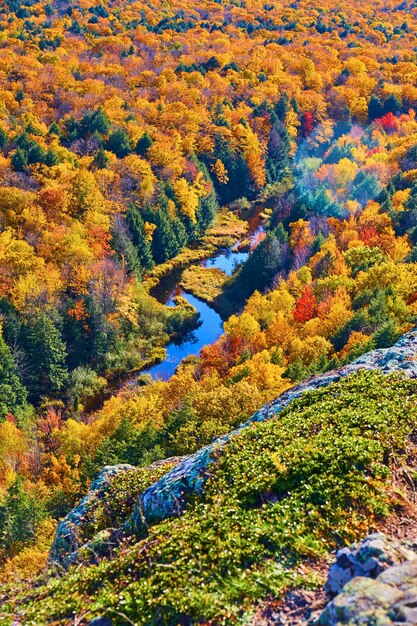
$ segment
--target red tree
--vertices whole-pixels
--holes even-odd
[[[387,133],[399,131],[399,123],[397,118],[391,111],[375,121],[375,123],[380,124]]]
[[[302,134],[305,138],[306,137],[311,133],[314,127],[314,119],[312,113],[308,111],[304,113],[302,120],[301,127]]]
[[[307,285],[304,289],[301,295],[296,303],[295,309],[293,312],[293,316],[296,321],[303,323],[313,318],[315,313],[316,305],[316,298],[311,287],[312,286]]]

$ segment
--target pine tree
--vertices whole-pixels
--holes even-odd
[[[214,182],[217,192],[221,199],[222,203],[229,203],[238,198],[249,196],[251,192],[251,180],[247,163],[240,152],[234,151],[229,141],[222,136],[219,132],[214,136],[213,163],[220,160],[226,168],[228,180],[226,183],[220,182],[215,178]]]
[[[7,550],[13,548],[13,545],[29,543],[33,541],[35,537],[37,525],[44,515],[41,504],[34,497],[25,491],[23,476],[18,476],[12,485],[8,488],[0,508],[0,547]]]
[[[124,129],[119,129],[111,133],[104,147],[111,152],[113,152],[118,158],[122,158],[128,155],[132,152],[132,147],[128,136]]]
[[[383,107],[380,98],[373,94],[372,93],[368,106],[368,116],[370,120],[374,120],[381,117],[383,114]]]
[[[26,152],[22,148],[18,148],[14,153],[11,158],[11,163],[13,170],[18,172],[22,172],[26,170],[28,166],[28,160]]]
[[[109,133],[111,126],[111,122],[108,116],[102,108],[100,108],[92,114],[90,122],[90,129],[89,129],[91,133],[97,132],[103,135],[107,135]]]
[[[186,228],[182,221],[178,218],[171,220],[172,227],[177,243],[177,250],[176,254],[186,245],[189,239],[189,236]],[[190,235],[194,230],[194,226],[189,219],[190,229]]]
[[[102,169],[106,168],[110,160],[104,149],[99,149],[94,158],[94,164],[98,169]]]
[[[36,402],[43,396],[54,396],[63,388],[68,374],[66,363],[66,346],[58,329],[47,315],[43,314],[26,327],[25,347],[28,360],[28,371],[25,375],[26,385],[29,391],[29,397]]]
[[[290,139],[285,125],[278,121],[272,126],[268,145],[268,149],[266,163],[266,175],[268,184],[278,182],[290,174],[291,170],[290,149]]]
[[[10,349],[7,345],[0,333],[0,419],[3,419],[9,412],[19,418],[19,414],[26,406],[27,392],[20,379],[17,368]]]
[[[281,224],[277,228],[269,232],[266,237],[254,250],[236,277],[232,285],[232,293],[241,300],[248,297],[257,289],[261,291],[270,286],[276,275],[281,271],[287,268],[289,257],[289,251],[288,236]]]
[[[392,113],[396,115],[400,112],[401,108],[401,104],[399,100],[395,94],[390,94],[390,96],[385,100],[383,110],[383,114]]]
[[[32,141],[27,152],[27,160],[29,164],[45,163],[46,157],[46,153],[44,149],[38,144],[34,141]]]
[[[218,210],[218,204],[216,195],[213,189],[208,195],[204,197],[200,200],[199,207],[197,213],[197,223],[200,236],[213,222]]]
[[[143,220],[138,209],[135,205],[131,205],[127,212],[126,217],[134,246],[135,246],[137,257],[141,267],[146,270],[152,269],[154,265],[151,246],[146,237],[146,232]]]
[[[8,141],[8,135],[4,128],[0,127],[0,149],[1,149],[5,146]]]
[[[60,161],[58,154],[54,151],[55,150],[49,149],[46,154],[45,159],[45,164],[50,167],[58,165]]]
[[[274,108],[274,112],[277,118],[281,123],[285,124],[286,117],[289,107],[289,96],[285,93],[280,96],[280,97],[277,103]]]
[[[146,156],[148,150],[153,144],[153,140],[149,133],[145,132],[137,142],[135,149],[136,154],[140,155],[141,156]]]
[[[53,122],[48,131],[50,135],[57,135],[58,137],[62,137],[62,134],[59,125],[55,122]]]
[[[178,243],[176,234],[173,228],[172,222],[163,209],[160,209],[153,214],[153,223],[157,226],[153,234],[152,245],[152,253],[154,261],[159,264],[175,256],[180,250]]]

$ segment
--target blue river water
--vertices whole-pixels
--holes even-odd
[[[199,326],[176,342],[172,342],[166,346],[167,354],[165,360],[143,371],[150,374],[155,379],[168,380],[174,373],[176,368],[185,357],[192,355],[198,355],[201,349],[206,345],[214,343],[220,336],[223,330],[223,322],[219,314],[206,303],[198,298],[184,291],[178,285],[184,267],[169,276],[166,280],[162,279],[153,294],[161,302],[169,306],[174,306],[173,300],[176,295],[181,295],[199,312]],[[201,262],[204,267],[216,267],[222,270],[227,276],[231,276],[239,264],[245,262],[248,257],[248,252],[234,252],[230,249],[222,253]]]
[[[233,252],[231,249],[223,253],[205,260],[199,264],[203,266],[209,268],[217,268],[222,270],[227,276],[231,276],[239,264],[244,263],[248,257],[248,252]]]
[[[166,347],[167,355],[164,361],[149,368],[146,372],[152,375],[153,379],[159,379],[166,380],[174,374],[176,368],[185,357],[199,353],[203,346],[210,344],[216,341],[222,333],[223,327],[223,323],[220,315],[213,310],[209,305],[192,295],[179,290],[178,292],[193,306],[198,310],[200,325],[193,331],[182,337],[180,341],[171,343]],[[173,305],[172,298],[174,293],[166,304],[170,306]]]
[[[167,380],[173,375],[177,367],[184,358],[191,355],[197,355],[204,346],[215,342],[223,332],[223,322],[219,314],[215,311],[205,302],[181,289],[179,284],[184,267],[178,268],[162,279],[156,287],[150,293],[161,302],[169,306],[174,306],[174,296],[181,295],[199,312],[199,326],[193,331],[166,346],[166,356],[165,360],[141,372],[150,374],[154,379]],[[200,263],[204,267],[215,267],[221,269],[227,276],[231,276],[240,264],[245,263],[250,252],[236,251],[230,248]],[[249,233],[252,240],[262,230],[262,226],[258,226]]]

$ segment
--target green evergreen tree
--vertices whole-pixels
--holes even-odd
[[[397,323],[393,319],[389,319],[373,334],[372,338],[375,344],[375,347],[379,349],[391,347],[398,340],[401,335]]]
[[[400,113],[401,108],[401,104],[399,100],[395,94],[390,94],[386,100],[385,100],[383,108],[383,114],[392,113],[396,115]]]
[[[26,327],[25,347],[28,360],[28,370],[25,376],[30,398],[36,402],[43,396],[54,396],[62,390],[68,375],[66,364],[66,346],[58,329],[47,315],[43,314]]]
[[[8,413],[12,413],[18,420],[22,412],[27,406],[27,391],[21,381],[16,364],[14,361],[12,353],[9,347],[6,343],[2,335],[0,333],[0,419],[3,419]]]
[[[4,128],[0,127],[0,149],[4,148],[4,147],[8,141],[8,135]]]
[[[91,133],[97,132],[103,135],[107,135],[109,133],[111,126],[111,122],[108,116],[101,107],[93,113],[90,120],[89,129]]]
[[[182,221],[178,218],[176,218],[171,220],[171,225],[176,238],[177,244],[177,253],[186,245],[189,239],[189,235],[186,227]],[[189,218],[188,219],[191,224],[190,233],[194,232],[194,225]]]
[[[124,129],[118,129],[111,133],[104,147],[111,152],[113,152],[118,158],[122,158],[128,155],[132,152],[132,147],[128,136]]]
[[[368,106],[368,118],[372,121],[379,118],[383,115],[383,106],[379,97],[372,93]]]
[[[38,523],[44,516],[44,512],[42,506],[36,498],[28,494],[24,488],[24,477],[18,476],[6,492],[5,497],[0,507],[0,548],[7,550],[17,550],[25,545],[30,543],[34,540]]]
[[[23,131],[15,140],[16,145],[26,151],[31,147],[33,142],[26,131]]]
[[[27,151],[27,159],[29,164],[45,163],[46,159],[46,153],[44,149],[35,141],[31,141],[31,143]]]
[[[74,315],[67,312],[64,316],[63,321],[63,338],[65,342],[68,354],[67,361],[69,368],[73,369],[81,365],[86,365],[92,353],[92,334],[88,325],[87,328],[84,321],[76,319]],[[67,311],[73,308],[75,301],[69,299],[67,306]]]
[[[164,262],[169,259],[174,257],[180,250],[176,234],[171,220],[164,210],[161,208],[153,214],[152,219],[153,223],[157,226],[153,234],[152,245],[152,253],[154,261],[158,264]]]
[[[294,362],[288,365],[286,369],[282,374],[283,378],[287,378],[293,382],[298,382],[306,379],[309,374],[309,370],[302,362],[300,358],[297,358]]]
[[[206,196],[201,199],[199,203],[199,207],[197,213],[197,220],[198,230],[200,235],[204,233],[207,228],[212,224],[219,208],[216,195],[213,188],[212,191]]]
[[[46,152],[45,159],[45,164],[50,167],[58,165],[60,162],[59,156],[58,155],[54,150],[50,149]]]
[[[144,222],[137,207],[135,205],[131,205],[126,213],[126,217],[129,228],[136,251],[137,257],[141,267],[146,270],[152,269],[154,265],[151,246],[147,239]]]
[[[277,103],[274,108],[274,112],[277,118],[281,123],[285,124],[286,117],[289,107],[289,96],[285,93],[280,96],[280,97]]]
[[[55,122],[53,122],[48,131],[50,135],[55,135],[59,137],[62,137],[62,134],[59,125]]]
[[[145,464],[150,463],[164,456],[163,451],[158,445],[161,436],[158,430],[151,424],[139,430],[133,425],[131,420],[127,418],[122,418],[114,433],[103,441],[98,448],[94,458],[94,463],[89,473],[93,475],[105,465],[114,465],[120,463],[127,463],[135,465],[141,465],[146,458]]]
[[[94,165],[99,169],[105,169],[107,166],[110,160],[105,150],[101,148],[98,151],[95,155],[94,160]]]
[[[153,144],[153,140],[149,133],[145,132],[137,142],[135,149],[136,154],[140,155],[141,156],[146,156],[148,150]]]
[[[257,246],[239,272],[236,277],[231,286],[231,294],[240,300],[245,299],[251,295],[256,289],[262,291],[271,286],[273,280],[281,271],[285,270],[288,266],[290,250],[288,242],[288,236],[281,224],[277,228],[269,232],[264,240]]]
[[[27,169],[28,165],[28,160],[26,152],[22,148],[18,148],[13,154],[11,158],[11,165],[14,171],[19,172],[23,172]]]
[[[214,146],[212,159],[213,163],[218,159],[222,161],[227,171],[228,178],[228,182],[223,184],[215,179],[214,182],[217,192],[223,204],[229,203],[238,198],[250,196],[251,192],[251,178],[247,164],[241,153],[233,150],[230,142],[219,133],[214,136]]]

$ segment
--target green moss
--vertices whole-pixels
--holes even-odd
[[[53,620],[65,625],[74,614],[109,614],[116,624],[135,623],[143,625],[196,623],[204,619],[220,624],[243,623],[257,600],[273,595],[277,597],[291,587],[318,584],[312,571],[301,580],[297,566],[326,555],[334,548],[367,533],[390,509],[390,465],[407,463],[407,440],[416,423],[417,382],[373,372],[361,372],[325,388],[308,393],[292,403],[274,419],[254,425],[235,437],[215,463],[203,498],[196,499],[180,519],[169,520],[150,528],[147,538],[122,550],[115,558],[95,566],[73,569],[61,581],[54,578],[8,606],[9,615],[18,606],[26,625],[40,626]]]
[[[98,533],[105,529],[112,528],[119,528],[126,522],[139,495],[171,469],[176,463],[167,462],[144,468],[135,468],[116,475],[112,478],[104,496],[98,497],[92,500],[83,524],[80,528],[84,542],[91,539]]]

